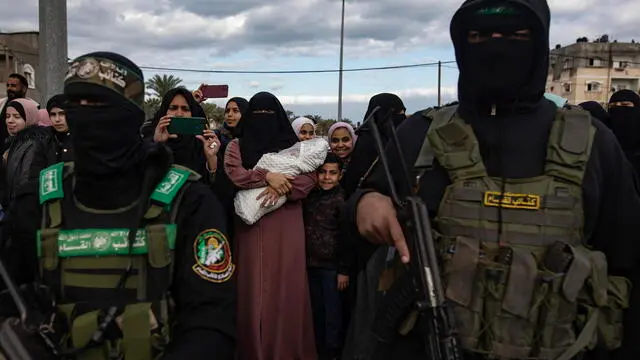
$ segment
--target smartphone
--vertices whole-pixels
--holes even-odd
[[[209,99],[218,98],[224,98],[228,97],[228,92],[229,88],[228,85],[204,85],[200,89],[203,94],[204,97]]]
[[[172,117],[169,125],[167,129],[170,134],[189,135],[202,135],[204,130],[208,128],[208,122],[206,118],[198,117]]]

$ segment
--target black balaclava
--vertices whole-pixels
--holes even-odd
[[[534,42],[510,39],[506,36],[501,38],[495,38],[477,43],[466,42],[463,51],[471,56],[466,56],[460,66],[469,76],[471,81],[477,85],[477,92],[493,99],[510,100],[514,90],[522,86],[528,81],[533,65]],[[492,32],[500,32],[504,34],[512,34],[524,28],[532,29],[532,22],[527,14],[516,6],[504,6],[504,11],[497,11],[503,7],[481,9],[468,17],[467,29],[479,31],[481,37],[490,36]]]
[[[611,128],[618,140],[621,146],[628,157],[640,153],[640,96],[636,93],[630,90],[620,90],[613,94],[608,103],[623,102],[630,102],[634,104],[634,107],[626,106],[609,106],[609,113],[611,116]]]
[[[268,153],[277,152],[289,148],[298,142],[298,137],[291,126],[287,115],[279,100],[273,94],[266,92],[259,92],[250,99],[246,115],[241,121],[239,125],[240,143],[240,148],[243,166],[246,169],[252,169],[264,154]],[[269,111],[270,113],[262,111]]]
[[[595,101],[589,101],[578,104],[580,107],[589,112],[591,116],[599,120],[608,127],[611,127],[611,117],[609,113],[603,108],[601,104]]]
[[[169,139],[166,144],[173,151],[174,163],[188,167],[197,172],[203,175],[207,174],[206,166],[206,158],[203,152],[203,143],[193,135],[178,135],[177,139]],[[162,100],[161,106],[155,115],[152,123],[154,129],[162,117],[166,115],[169,109],[170,104],[177,95],[181,95],[185,98],[191,112],[191,117],[196,117],[207,118],[204,111],[194,98],[191,92],[184,88],[180,87],[172,89],[166,93]],[[203,177],[205,180],[209,177]]]
[[[74,60],[65,79],[64,94],[69,101],[65,108],[68,125],[72,134],[72,143],[74,150],[75,173],[79,176],[98,177],[126,172],[136,166],[144,157],[145,153],[139,131],[144,118],[143,104],[144,100],[144,81],[142,71],[130,60],[118,54],[107,52],[95,52],[81,56]],[[82,99],[94,100],[100,104],[81,105],[78,101]]]
[[[450,30],[456,54],[456,59],[460,72],[458,84],[459,109],[465,118],[488,115],[493,109],[498,114],[507,115],[528,111],[538,105],[543,97],[548,69],[548,34],[550,15],[547,1],[521,0],[467,0],[456,13],[452,20]],[[529,41],[515,35],[516,31],[529,29],[531,33]],[[470,31],[476,31],[484,41],[472,42],[469,38]],[[491,33],[501,33],[504,37],[492,38]]]

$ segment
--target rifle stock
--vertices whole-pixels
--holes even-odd
[[[428,211],[424,201],[412,193],[412,186],[408,169],[394,127],[390,126],[391,135],[390,143],[394,143],[394,149],[398,156],[403,173],[400,178],[404,194],[402,199],[398,193],[385,151],[376,117],[380,107],[376,107],[366,121],[371,121],[371,127],[380,161],[389,184],[389,191],[410,252],[411,260],[408,266],[408,276],[399,279],[386,295],[375,318],[373,329],[374,347],[371,358],[387,356],[382,348],[387,347],[398,334],[400,325],[412,313],[417,316],[417,324],[424,342],[426,354],[430,360],[461,360],[462,356],[455,332],[453,317],[444,300],[444,295]]]

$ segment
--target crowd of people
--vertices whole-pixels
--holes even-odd
[[[3,214],[2,257],[17,284],[44,283],[52,288],[59,304],[73,304],[65,320],[73,339],[60,340],[61,347],[80,349],[105,346],[132,359],[151,359],[155,351],[164,353],[164,359],[210,358],[252,360],[369,359],[376,345],[371,333],[383,297],[403,275],[402,264],[411,260],[390,196],[390,186],[380,165],[370,119],[356,129],[346,122],[337,122],[329,128],[327,140],[317,136],[314,120],[300,116],[291,122],[276,95],[267,92],[227,100],[223,126],[194,135],[172,133],[171,124],[179,118],[205,118],[202,92],[181,87],[168,91],[153,119],[144,122],[142,72],[132,61],[116,53],[89,53],[74,60],[65,79],[64,93],[51,97],[43,108],[27,97],[28,82],[21,74],[11,74],[6,82],[7,98],[1,100],[0,143],[3,147],[1,199]],[[403,176],[402,162],[428,170],[416,173],[415,194],[427,204],[442,249],[447,298],[452,302],[463,349],[481,358],[554,359],[562,354],[568,360],[589,347],[589,354],[634,358],[638,330],[636,281],[639,274],[633,227],[640,208],[637,174],[640,169],[640,95],[627,89],[615,92],[605,107],[596,102],[558,105],[544,97],[548,55],[549,8],[544,1],[467,1],[452,19],[451,32],[460,71],[458,102],[408,115],[403,101],[395,94],[381,93],[372,97],[362,119],[367,120],[375,110],[383,144],[391,142],[396,128],[404,158],[387,145],[393,175]],[[102,237],[105,230],[146,228],[145,257],[133,267],[97,256],[104,250],[115,258],[131,259],[137,239],[134,230],[128,233],[129,252],[122,252]],[[541,291],[537,278],[550,272],[541,258],[558,242],[567,245],[573,259],[585,260],[582,265],[557,271],[557,279],[575,276]],[[505,248],[511,251],[509,284],[497,286],[467,265],[498,266],[486,259]],[[420,359],[424,350],[412,324],[405,337],[379,352],[400,359]],[[282,154],[284,161],[315,159],[311,170],[275,171],[265,165],[272,154]],[[156,324],[142,337],[131,332],[135,312],[131,304],[146,303],[144,321]],[[113,305],[120,331],[101,333],[102,343],[90,339]],[[247,201],[239,199],[248,189],[260,194],[249,201],[265,211],[249,222],[239,216]],[[95,74],[90,65],[111,67],[124,75],[122,83]],[[504,198],[528,195],[528,208],[503,205]],[[595,311],[600,311],[599,328],[584,336]],[[91,240],[81,249],[63,246],[84,237]],[[166,323],[171,330],[171,342],[162,343]],[[151,342],[149,353],[140,350],[140,339]],[[487,200],[489,193],[497,194],[497,204]],[[573,328],[579,316],[585,315],[581,327]],[[563,296],[550,298],[561,286]],[[169,296],[176,308],[165,307]],[[583,305],[593,312],[578,314]],[[606,277],[609,285],[595,289]]]

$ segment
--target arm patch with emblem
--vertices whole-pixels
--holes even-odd
[[[209,229],[200,233],[196,238],[194,242],[193,249],[195,259],[195,263],[192,268],[195,273],[203,279],[215,283],[221,283],[225,282],[231,278],[235,270],[235,266],[233,262],[229,243],[225,235],[217,229]]]

